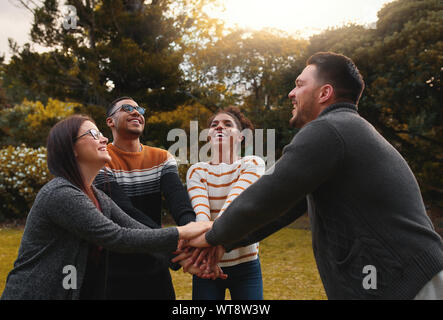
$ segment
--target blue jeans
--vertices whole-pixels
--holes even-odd
[[[203,279],[193,276],[193,283],[192,300],[225,300],[225,289],[229,289],[232,300],[263,300],[263,286],[260,262],[259,257],[255,260],[243,263],[235,266],[222,268],[223,272],[229,276],[226,280],[216,279],[217,280]]]

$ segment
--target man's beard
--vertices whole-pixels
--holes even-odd
[[[292,128],[297,128],[297,115],[293,115],[290,119],[289,122],[289,126]]]
[[[140,137],[143,134],[144,128],[140,130],[135,129],[131,129],[126,126],[121,126],[117,125],[116,128],[116,129],[120,136],[123,136],[132,139],[136,139]]]
[[[293,114],[289,121],[289,126],[293,128],[301,128],[304,124],[301,118],[302,118],[302,113],[301,115],[300,109],[297,108],[299,107],[296,107],[297,109],[294,116],[294,114]]]
[[[314,112],[315,108],[313,101],[314,97],[312,94],[311,100],[305,101],[302,108],[300,106],[297,102],[296,106],[296,110],[295,115],[293,115],[289,121],[290,128],[291,127],[300,129],[301,128],[316,118],[315,111]]]

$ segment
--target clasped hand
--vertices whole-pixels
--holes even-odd
[[[177,262],[181,264],[184,272],[188,272],[204,279],[210,279],[214,280],[218,278],[222,279],[226,279],[227,275],[223,273],[222,269],[218,265],[218,264],[225,252],[224,248],[220,246],[213,247],[208,244],[205,238],[205,234],[212,226],[213,221],[209,221],[205,222],[192,222],[186,225],[187,226],[178,227],[180,240],[179,241],[177,249],[174,253],[178,255],[171,261],[175,263]]]

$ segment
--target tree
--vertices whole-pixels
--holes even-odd
[[[31,31],[32,42],[47,48],[48,52],[36,53],[29,44],[20,49],[11,42],[14,53],[9,64],[5,66],[4,84],[12,101],[21,102],[23,98],[46,101],[50,97],[62,100],[72,100],[88,104],[104,105],[116,96],[130,95],[141,104],[156,110],[170,110],[188,98],[183,93],[186,87],[182,77],[181,65],[185,46],[182,42],[187,35],[187,27],[198,26],[202,15],[196,16],[194,10],[190,9],[194,5],[202,5],[215,0],[154,0],[150,2],[141,0],[115,0],[111,1],[91,0],[67,0],[64,4],[73,6],[78,19],[75,27],[66,29],[63,25],[64,17],[58,0],[20,0],[21,4],[33,12],[34,22]],[[25,91],[18,91],[13,89],[25,87]]]
[[[290,113],[290,107],[287,101],[287,92],[282,91],[282,87],[287,88],[286,80],[287,70],[302,57],[308,42],[304,40],[296,39],[278,30],[267,30],[255,31],[240,29],[227,33],[197,52],[189,59],[193,77],[193,94],[199,102],[214,112],[217,108],[232,105],[240,105],[242,109],[251,119],[257,128],[280,128],[276,132],[278,149],[282,148],[289,140],[292,135],[290,129],[283,129],[282,122],[287,123],[287,118]]]
[[[365,97],[362,101],[362,115],[367,117],[394,145],[407,159],[418,179],[425,198],[428,202],[443,207],[443,145],[443,122],[441,82],[443,59],[441,53],[443,49],[443,41],[439,35],[443,32],[442,20],[443,16],[443,2],[436,0],[417,1],[403,0],[390,3],[377,13],[379,18],[372,45],[365,50],[357,49],[354,54],[361,61],[367,61],[363,65],[366,71],[367,87]]]
[[[53,125],[62,119],[74,113],[76,108],[80,108],[80,104],[71,103],[67,103],[49,98],[47,105],[43,105],[40,101],[33,102],[26,99],[20,104],[0,110],[0,147],[13,146],[17,146],[24,144],[30,147],[36,147],[45,146],[48,134]]]
[[[364,78],[366,87],[359,105],[360,114],[375,126],[377,130],[393,144],[407,160],[414,172],[420,184],[422,192],[427,203],[443,207],[443,134],[443,122],[441,82],[443,59],[441,54],[443,47],[442,33],[443,3],[437,0],[414,1],[410,0],[398,0],[385,5],[378,13],[378,19],[375,30],[351,24],[340,28],[327,30],[318,35],[311,37],[307,52],[306,58],[318,51],[331,51],[344,54],[352,58],[358,67]],[[299,65],[295,63],[293,70],[299,69]]]

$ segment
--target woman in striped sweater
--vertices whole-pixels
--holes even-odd
[[[209,129],[208,136],[211,146],[211,162],[198,162],[189,168],[187,175],[187,186],[193,207],[196,213],[196,221],[212,221],[218,218],[234,199],[243,191],[263,175],[265,170],[264,160],[256,156],[248,156],[241,158],[238,155],[243,138],[242,129],[254,129],[252,124],[236,107],[229,107],[218,112],[208,121]],[[248,246],[235,249],[225,254],[221,260],[219,265],[228,276],[227,280],[218,279],[214,280],[208,279],[193,278],[193,299],[218,300],[224,300],[226,288],[230,290],[232,300],[259,300],[263,299],[263,289],[260,262],[258,255],[258,242]]]

